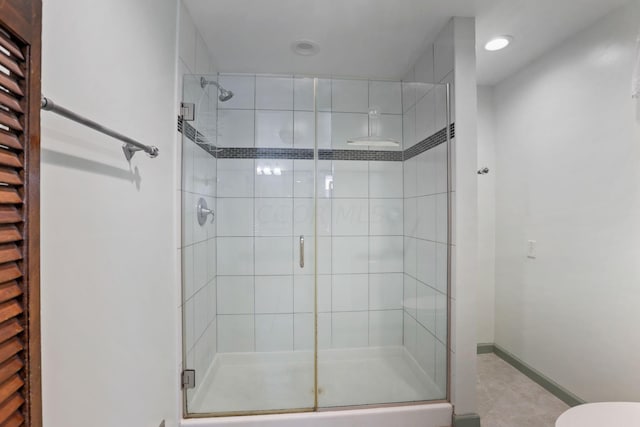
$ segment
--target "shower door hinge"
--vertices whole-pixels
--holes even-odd
[[[183,389],[190,389],[195,388],[195,381],[196,377],[195,374],[195,370],[183,370],[181,377],[182,390]]]
[[[194,121],[195,119],[195,104],[193,103],[181,103],[181,107],[180,112],[181,116],[184,121]]]

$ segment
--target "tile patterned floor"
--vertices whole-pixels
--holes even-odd
[[[482,427],[555,427],[555,421],[559,415],[569,408],[566,404],[554,396],[494,354],[484,354],[478,355],[477,374],[477,386],[478,406]]]

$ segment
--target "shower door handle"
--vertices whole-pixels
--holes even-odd
[[[304,237],[302,234],[299,239],[299,262],[300,268],[304,268]]]

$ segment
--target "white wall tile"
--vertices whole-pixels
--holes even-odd
[[[314,305],[315,291],[314,293],[315,279],[313,275],[299,275],[294,277],[293,282],[293,311],[296,313],[310,313],[314,312]]]
[[[446,346],[442,343],[436,340],[435,359],[435,380],[436,384],[440,390],[440,394],[439,397],[444,398],[446,397],[447,380],[448,376],[447,367],[447,354],[448,352]]]
[[[334,274],[368,273],[368,237],[340,237],[334,236],[332,239],[332,265]]]
[[[332,260],[333,253],[332,248],[333,242],[333,238],[329,237],[319,236],[317,246],[317,258],[316,271],[320,274],[331,274],[333,266],[333,258]]]
[[[293,110],[294,90],[292,77],[278,77],[256,76],[256,109],[289,110]]]
[[[367,199],[334,199],[332,202],[332,231],[334,236],[343,235],[355,236],[356,235],[369,235],[369,208]]]
[[[403,339],[403,310],[386,310],[384,311],[371,311],[369,314],[369,346],[395,346],[402,345]]]
[[[439,292],[436,292],[435,309],[435,334],[438,339],[446,344],[447,334],[447,296]]]
[[[416,237],[418,232],[417,225],[418,227],[417,206],[417,197],[410,198],[404,199],[404,207],[403,211],[404,223],[404,235],[407,236]]]
[[[390,138],[400,143],[399,147],[382,147],[378,149],[389,151],[402,151],[403,147],[403,130],[402,115],[398,114],[381,114],[379,122],[379,136]],[[375,133],[374,122],[370,122],[370,134],[372,135]]]
[[[188,350],[192,349],[196,341],[195,332],[195,320],[194,299],[190,299],[184,303],[183,308],[184,314],[185,330],[185,334],[184,339],[185,345]]]
[[[374,198],[403,198],[403,193],[402,189],[403,181],[403,171],[402,162],[373,161],[369,163],[369,197]]]
[[[415,278],[417,275],[417,239],[410,237],[404,237],[404,272],[411,275]]]
[[[332,106],[332,88],[334,80],[332,79],[318,79],[317,95],[316,98],[317,110],[326,112],[332,110],[332,108],[335,110]]]
[[[443,293],[447,294],[447,273],[448,275],[447,266],[447,244],[436,243],[436,289]]]
[[[253,261],[254,257],[253,237],[218,237],[217,265],[218,275],[254,275],[254,265]]]
[[[363,161],[333,161],[333,196],[342,198],[369,197],[369,172],[369,162]]]
[[[294,160],[293,163],[294,170],[293,181],[293,185],[294,197],[299,197],[314,198],[314,160]]]
[[[369,223],[370,229],[369,234],[374,235],[403,235],[403,199],[369,199]]]
[[[315,115],[313,112],[303,111],[294,111],[294,138],[293,142],[295,148],[314,148],[315,136]]]
[[[194,283],[196,291],[202,288],[208,283],[207,278],[207,245],[205,240],[194,245],[194,249],[193,253],[194,259],[193,261]]]
[[[183,303],[191,298],[197,289],[196,286],[194,274],[194,247],[192,244],[191,246],[183,247],[180,252],[181,253],[182,269],[182,282],[183,286],[182,291],[182,301]]]
[[[255,159],[255,197],[292,197],[293,193],[293,178],[294,174],[293,167],[293,160],[279,159]]]
[[[194,161],[192,179],[193,177],[193,192],[200,194],[212,196],[216,196],[216,159],[200,147],[192,143],[190,144],[195,147],[194,150]]]
[[[202,336],[209,322],[210,313],[213,309],[209,305],[211,298],[209,293],[210,289],[207,285],[198,291],[194,296],[194,336],[198,339]]]
[[[218,327],[218,351],[222,353],[225,352],[249,352],[254,351],[254,338],[255,334],[254,323],[254,315],[219,315],[216,322]]]
[[[331,347],[332,335],[332,313],[319,313],[317,317],[318,317],[318,325],[317,329],[318,339],[318,349],[327,349]]]
[[[219,110],[218,115],[218,144],[222,147],[254,147],[254,112],[250,110]]]
[[[441,144],[429,151],[434,151],[435,161],[435,165],[436,193],[442,193],[447,191],[447,148],[446,144]]]
[[[333,275],[332,292],[332,310],[334,313],[340,311],[364,311],[368,310],[368,274],[350,274],[348,275]]]
[[[255,313],[293,313],[293,276],[289,275],[285,276],[255,276]]]
[[[403,136],[403,147],[405,150],[411,147],[417,143],[416,132],[416,110],[414,106],[402,116],[403,124],[402,132]]]
[[[422,283],[418,282],[417,285],[417,320],[427,329],[435,335],[435,316],[436,296],[437,292],[432,288]]]
[[[217,305],[216,312],[219,314],[250,314],[254,312],[254,276],[219,276],[217,279]]]
[[[254,166],[254,161],[251,159],[218,159],[217,169],[218,177],[218,197],[254,197],[254,177],[256,173]]]
[[[403,276],[403,302],[404,308],[410,316],[417,317],[417,281],[412,277],[405,273]]]
[[[417,181],[416,194],[421,196],[426,195],[431,195],[436,193],[436,172],[437,168],[436,149],[430,149],[415,157],[416,161]]]
[[[384,274],[369,274],[369,310],[378,310],[403,309],[403,273],[386,273]]]
[[[403,236],[369,236],[369,271],[372,273],[395,272],[403,272]]]
[[[436,132],[435,121],[435,91],[431,90],[423,97],[419,100],[416,106],[416,134],[415,132],[416,141],[419,142],[434,134]]]
[[[368,345],[368,312],[343,312],[332,314],[332,342],[331,346],[334,348],[341,348],[364,347]]]
[[[318,275],[317,278],[318,302],[318,313],[330,312],[332,309],[332,275]]]
[[[254,198],[217,198],[217,209],[215,221],[217,224],[217,236],[253,236],[254,232]]]
[[[294,80],[294,109],[297,111],[306,111],[310,112],[314,111],[314,78],[296,77]]]
[[[346,80],[334,79],[332,82],[332,107],[333,111],[342,112],[359,112],[368,113],[368,82],[365,80]]]
[[[401,114],[402,112],[402,95],[400,82],[374,81],[369,81],[369,108],[376,108],[380,113]]]
[[[255,198],[255,236],[291,236],[293,232],[293,198]]]
[[[405,312],[403,318],[404,316],[404,321],[403,344],[409,353],[417,360],[417,321],[411,316]]]
[[[415,83],[415,79],[412,68],[409,73],[405,77],[402,82],[402,105],[403,113],[406,113],[410,108],[414,106],[417,100],[416,97]]]
[[[255,275],[283,275],[292,274],[292,260],[293,258],[291,237],[255,237]]]
[[[314,198],[297,198],[293,200],[293,235],[296,236],[302,235],[307,236],[312,236],[315,232],[314,226],[315,208]]]
[[[217,238],[213,238],[208,240],[207,241],[207,278],[209,282],[216,277],[217,273]]]
[[[255,108],[255,76],[247,75],[227,75],[223,74],[219,76],[218,81],[222,87],[233,92],[234,96],[230,99],[224,102],[218,102],[218,109],[248,109],[250,110]]]
[[[435,267],[436,263],[436,248],[435,250],[436,243],[434,242],[417,239],[417,279],[431,286],[435,287],[436,269]]]
[[[443,193],[436,195],[436,241],[443,243],[448,243],[447,230],[448,219],[447,216],[448,211],[447,198],[447,193]]]
[[[255,319],[256,347],[256,351],[293,351],[293,314],[257,314]]]
[[[255,147],[285,148],[293,148],[293,111],[278,111],[256,110],[255,115]]]
[[[436,196],[423,196],[417,198],[417,237],[424,239],[435,241],[436,239]]]
[[[331,198],[334,194],[335,174],[334,169],[333,162],[329,160],[318,160],[317,163],[317,194],[316,192],[318,198]]]
[[[314,315],[311,313],[297,313],[293,315],[294,321],[294,351],[314,351]]]
[[[352,146],[347,144],[347,140],[354,138],[368,136],[369,132],[368,126],[369,126],[367,114],[354,113],[345,113],[335,112],[331,114],[331,147],[335,149],[351,149],[362,150],[364,147]]]
[[[417,176],[417,157],[415,157],[410,159],[403,162],[403,168],[404,178],[403,185],[404,193],[404,197],[412,197],[416,196]]]
[[[416,348],[417,360],[419,364],[428,376],[433,379],[435,375],[435,345],[436,341],[435,337],[424,328],[417,324],[416,343]]]

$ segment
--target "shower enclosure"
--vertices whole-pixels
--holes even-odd
[[[424,83],[265,75],[225,74],[184,76],[183,115],[178,124],[182,137],[182,279],[184,410],[186,417],[315,411],[337,408],[448,400],[448,317],[450,254],[450,124],[447,86]]]

